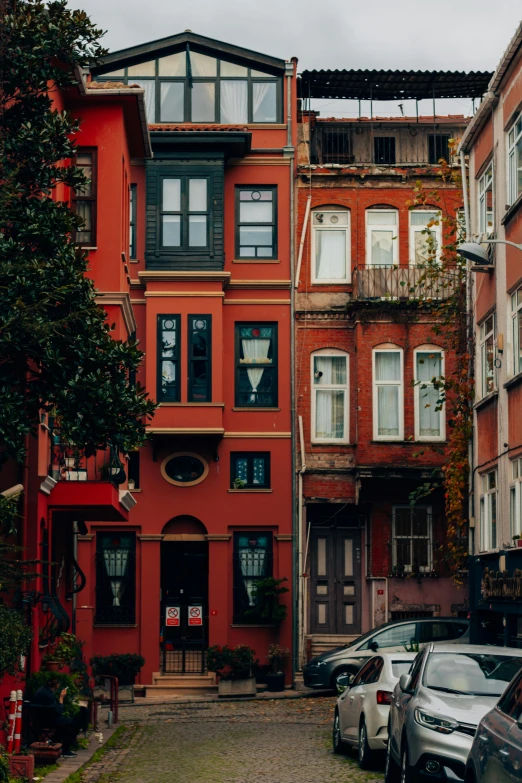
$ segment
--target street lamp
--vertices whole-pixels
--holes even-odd
[[[481,244],[474,242],[465,242],[458,247],[457,252],[463,257],[471,261],[479,266],[491,265],[487,250]],[[522,251],[522,244],[518,244],[506,240],[486,239],[484,243],[489,244],[498,243],[512,246]]]

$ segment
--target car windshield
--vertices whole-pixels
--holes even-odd
[[[405,673],[409,673],[413,662],[411,661],[407,661],[394,660],[392,663],[392,670],[393,676],[399,679],[401,675]]]
[[[425,687],[443,692],[470,695],[501,696],[509,682],[522,666],[522,657],[495,654],[457,653],[432,653],[429,657],[424,674],[423,682]]]

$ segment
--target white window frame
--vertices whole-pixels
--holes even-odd
[[[478,331],[478,339],[480,355],[480,390],[481,398],[485,397],[497,390],[497,375],[495,366],[496,352],[495,338],[496,332],[496,322],[495,313],[492,313],[479,324]],[[493,388],[488,389],[486,370],[487,365],[486,358],[486,348],[487,344],[491,339],[493,347]],[[491,318],[493,326],[486,331],[486,327]]]
[[[349,354],[339,349],[328,348],[316,351],[311,354],[311,389],[312,393],[311,408],[311,443],[349,443],[349,387],[350,372],[349,361]],[[319,390],[325,391],[332,390],[344,390],[344,438],[320,438],[316,436],[316,395]],[[333,384],[315,385],[314,363],[314,359],[319,356],[324,358],[333,357],[344,357],[346,362],[346,384]]]
[[[520,330],[519,321],[522,322],[522,285],[511,294],[511,333],[512,353],[511,357],[512,363],[512,375],[515,376],[522,372],[522,345],[520,345]]]
[[[507,133],[507,153],[506,157],[507,163],[507,204],[512,205],[522,194],[522,190],[518,193],[518,171],[522,169],[522,156],[517,149],[517,144],[522,138],[522,111],[517,117]],[[516,128],[520,123],[520,129]]]
[[[313,285],[345,285],[351,283],[351,255],[350,251],[351,233],[351,217],[350,210],[332,206],[314,209],[311,216],[312,236],[311,279]],[[345,252],[345,261],[346,265],[344,278],[316,278],[316,236],[318,231],[327,231],[344,230],[346,243]],[[339,227],[331,225],[329,226],[316,226],[314,219],[316,215],[324,213],[342,213],[347,215],[347,225]]]
[[[376,267],[381,269],[383,265],[374,264],[371,257],[372,249],[372,235],[373,231],[389,231],[395,229],[395,235],[392,241],[392,261],[391,266],[398,266],[398,247],[399,225],[399,213],[398,209],[392,208],[375,208],[371,207],[365,210],[366,232],[366,266],[370,268]],[[386,213],[394,213],[396,217],[395,225],[391,224],[369,224],[368,219],[370,212],[371,214]]]
[[[422,386],[433,388],[433,383],[425,381],[419,382],[417,375],[418,371],[417,362],[418,353],[436,353],[441,355],[441,377],[445,376],[445,352],[441,347],[433,345],[424,345],[422,346],[417,346],[414,351],[414,407],[415,429],[415,440],[425,442],[444,441],[446,437],[446,420],[445,405],[443,404],[439,412],[440,422],[440,432],[438,436],[428,436],[420,434],[420,412],[422,403],[421,398],[423,390]]]
[[[516,535],[522,536],[522,458],[516,458],[510,462],[510,533],[512,539]]]
[[[442,226],[442,214],[439,208],[427,208],[423,209],[413,209],[409,211],[409,244],[410,266],[417,266],[415,255],[415,233],[425,231],[429,219],[424,226],[412,224],[412,215],[422,213],[430,214],[439,213],[439,222],[428,230],[435,235],[435,239],[437,244],[437,248],[435,260],[437,263],[441,263],[441,254],[443,245]]]
[[[497,468],[494,469],[480,475],[479,479],[480,483],[480,496],[479,500],[480,520],[480,552],[492,551],[498,549],[498,540],[499,536],[498,525],[498,483]],[[493,517],[495,520],[495,541],[493,541]],[[493,505],[495,505],[495,513],[493,516]]]
[[[404,350],[399,346],[393,345],[375,346],[372,352],[372,386],[373,408],[373,439],[376,441],[404,441]],[[398,409],[399,432],[398,436],[379,435],[378,402],[377,388],[380,386],[388,386],[393,385],[398,386],[399,390],[398,399]],[[398,352],[400,355],[400,377],[399,381],[376,381],[376,354],[383,352]]]
[[[493,162],[490,163],[478,181],[478,220],[479,234],[489,236],[494,235],[494,226],[495,216],[494,212],[495,206],[493,173]],[[491,207],[492,222],[489,228],[487,218],[488,213],[487,204],[487,194],[490,184],[492,195],[492,209]]]
[[[410,547],[412,547],[413,541],[421,539],[428,541],[428,565],[423,567],[419,567],[419,573],[430,573],[434,570],[433,563],[433,531],[432,506],[409,506],[398,504],[392,506],[392,564],[394,568],[398,568],[397,544],[396,521],[396,513],[397,509],[409,509],[413,511],[416,509],[426,509],[427,513],[427,536],[398,536],[402,540],[410,538]],[[404,573],[412,573],[413,570],[411,566],[405,566]],[[413,556],[410,556],[410,560],[413,561]],[[413,554],[410,548],[411,555]]]

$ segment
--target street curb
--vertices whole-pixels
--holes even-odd
[[[281,694],[275,693],[264,693],[251,697],[221,698],[217,695],[197,696],[189,696],[182,698],[172,697],[160,698],[156,700],[139,699],[132,703],[121,703],[117,706],[120,711],[126,708],[139,707],[152,707],[161,705],[176,704],[226,703],[275,700],[292,700],[304,698],[313,698],[336,695],[329,690],[316,690],[309,692],[304,692],[298,691]]]
[[[51,773],[42,778],[42,783],[63,783],[68,777],[84,767],[93,757],[97,751],[103,748],[119,727],[119,724],[113,728],[102,730],[104,739],[102,743],[98,742],[93,733],[88,748],[78,750],[76,758],[70,759],[58,760],[59,768]],[[37,768],[35,770],[35,777],[39,777]]]

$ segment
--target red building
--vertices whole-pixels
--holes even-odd
[[[460,138],[468,121],[461,116],[325,118],[308,109],[298,117],[297,234],[300,239],[296,279],[296,406],[300,423],[299,526],[299,654],[301,663],[314,654],[343,643],[388,620],[466,612],[468,592],[456,588],[440,556],[445,534],[444,504],[441,490],[412,508],[409,495],[443,464],[448,412],[436,410],[438,395],[430,381],[453,371],[453,357],[445,353],[443,341],[434,335],[434,313],[427,300],[445,295],[422,286],[429,234],[436,241],[438,257],[447,238],[443,236],[441,209],[455,217],[462,205],[460,189],[438,177],[441,156],[452,162],[450,139]],[[397,72],[309,71],[302,75],[303,104],[312,99],[398,100],[450,94],[474,95],[471,79],[456,85],[453,73],[427,77]],[[437,192],[441,200],[415,205],[416,183],[420,181],[428,192]]]

